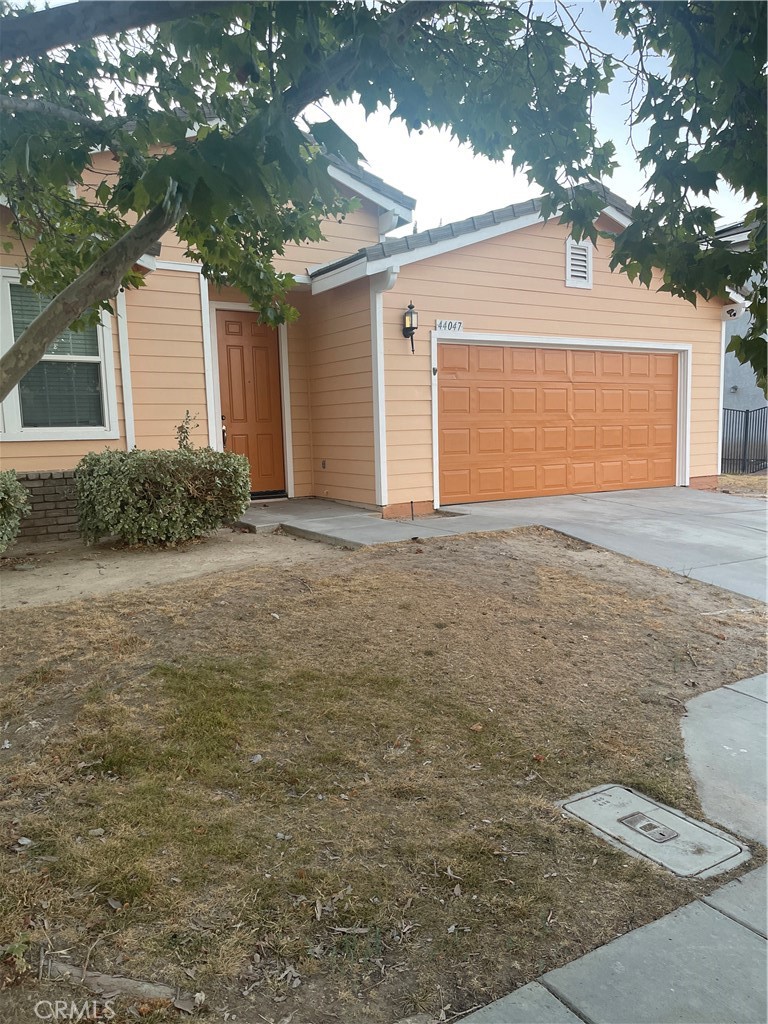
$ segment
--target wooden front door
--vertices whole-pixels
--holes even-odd
[[[217,310],[218,351],[222,417],[226,449],[247,456],[251,469],[251,489],[253,493],[285,492],[285,484],[279,356],[277,332],[261,323],[256,312]]]

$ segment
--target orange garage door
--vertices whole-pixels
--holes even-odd
[[[521,497],[674,485],[676,480],[677,355],[651,353],[443,344],[438,347],[440,498],[442,504]]]

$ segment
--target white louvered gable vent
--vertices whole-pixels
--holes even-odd
[[[592,288],[592,245],[588,239],[577,243],[570,237],[566,245],[566,287]]]

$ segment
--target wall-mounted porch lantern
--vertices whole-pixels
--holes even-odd
[[[415,309],[413,303],[409,301],[409,305],[403,315],[403,325],[402,332],[404,337],[410,340],[412,353],[415,352],[414,337],[415,333],[418,328],[418,313]]]

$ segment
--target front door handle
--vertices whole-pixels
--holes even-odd
[[[223,413],[221,417],[222,423],[222,444],[224,450],[227,446],[227,430],[225,422],[226,418]]]

